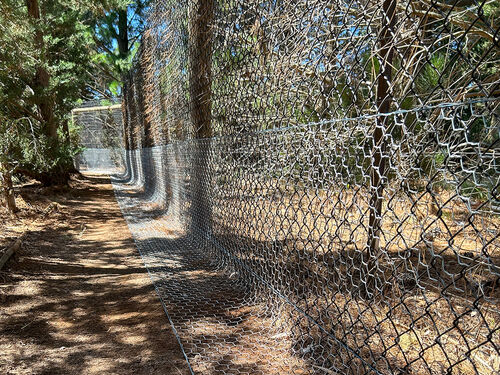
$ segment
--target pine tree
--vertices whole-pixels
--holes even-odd
[[[21,173],[37,179],[46,184],[66,183],[72,168],[72,160],[75,150],[69,143],[67,122],[69,118],[70,111],[87,90],[87,83],[92,66],[93,44],[89,15],[97,14],[101,7],[92,2],[77,1],[3,0],[0,5],[0,114],[3,123],[0,127],[0,136],[5,140],[14,139],[6,134],[16,134],[17,143],[27,145],[35,143],[38,154],[36,158],[28,157],[35,149],[19,153],[12,153],[9,160],[3,160],[3,170],[13,173]],[[21,126],[25,129],[24,124],[29,124],[29,133],[22,130],[12,132],[12,128]],[[30,142],[19,142],[19,137],[29,137]]]

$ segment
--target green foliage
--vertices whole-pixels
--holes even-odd
[[[490,184],[486,184],[483,186],[479,185],[475,182],[470,179],[466,179],[457,187],[458,193],[462,196],[469,197],[476,200],[483,201],[487,201],[491,199],[490,192],[494,189],[494,185]]]
[[[38,19],[28,12],[27,2],[20,0],[1,0],[0,6],[0,135],[3,154],[3,162],[15,171],[20,171],[36,176],[43,174],[64,174],[72,168],[72,158],[75,152],[74,147],[69,144],[67,137],[62,130],[62,125],[69,120],[70,111],[87,91],[87,84],[92,70],[93,42],[91,26],[88,21],[102,6],[98,2],[78,0],[65,1],[61,0],[35,2],[40,8],[40,18]]]
[[[109,89],[111,93],[113,96],[117,96],[119,95],[119,91],[121,86],[121,82],[117,80],[112,80],[109,85]]]
[[[39,125],[33,122],[28,118],[23,118],[12,120],[4,116],[0,116],[0,164],[4,170],[10,174],[20,173],[27,174],[32,177],[41,177],[49,175],[53,172],[61,173],[70,169],[73,163],[73,159],[81,150],[77,143],[71,142],[64,142],[54,148],[53,140],[44,135]],[[78,130],[74,127],[70,126],[70,135],[76,139]]]
[[[92,65],[93,46],[90,26],[84,23],[84,19],[86,8],[75,9],[65,6],[66,2],[52,1],[47,3],[46,11],[48,15],[46,23],[46,35],[48,66],[51,77],[51,91],[55,98],[57,115],[60,121],[65,119],[77,100],[82,97],[86,90]]]
[[[101,69],[100,82],[97,82],[101,91],[112,96],[117,96],[121,94],[121,81],[122,75],[130,69],[134,57],[139,47],[141,34],[144,28],[144,15],[150,0],[110,0],[105,3],[103,12],[91,20],[92,36],[95,46],[96,53],[93,57],[93,62]]]
[[[429,92],[435,89],[442,82],[441,78],[445,69],[447,65],[447,55],[443,53],[439,53],[433,56],[432,56],[429,63],[425,65],[418,77],[417,77],[415,86],[416,90],[419,94],[429,94]]]
[[[9,173],[13,173],[18,169],[28,165],[33,168],[41,171],[48,170],[52,161],[45,157],[48,146],[48,140],[40,132],[40,128],[33,124],[29,118],[21,118],[13,120],[0,114],[0,163]]]
[[[33,94],[30,90],[28,82],[35,74],[35,66],[39,63],[40,59],[37,55],[30,37],[33,35],[34,28],[27,20],[25,8],[20,7],[16,5],[17,1],[2,1],[0,4],[0,113],[5,114],[9,112],[13,114],[12,119],[23,117],[23,110],[26,104]]]

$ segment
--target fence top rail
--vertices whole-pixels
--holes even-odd
[[[87,107],[77,108],[73,109],[73,113],[77,113],[93,111],[111,110],[116,109],[121,109],[121,104],[115,104],[113,105],[107,106],[103,106]]]

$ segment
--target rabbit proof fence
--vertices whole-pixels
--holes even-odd
[[[123,161],[123,119],[121,107],[121,103],[116,100],[90,100],[83,103],[72,111],[72,121],[80,130],[78,139],[73,140],[74,143],[80,145],[82,149],[76,157],[74,163],[76,168],[81,171],[89,170],[112,173],[122,169],[124,165]]]
[[[500,3],[496,1],[452,0],[270,0],[160,0],[151,2],[142,41],[133,66],[124,81],[123,105],[126,173],[114,179],[117,196],[192,372],[203,374],[496,374],[500,368],[500,124]]]

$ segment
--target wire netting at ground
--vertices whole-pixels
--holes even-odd
[[[500,5],[494,1],[399,1],[166,1],[152,1],[142,43],[124,88],[125,173],[115,180],[116,194],[188,361],[194,373],[303,374],[495,374],[500,367],[500,120]]]

